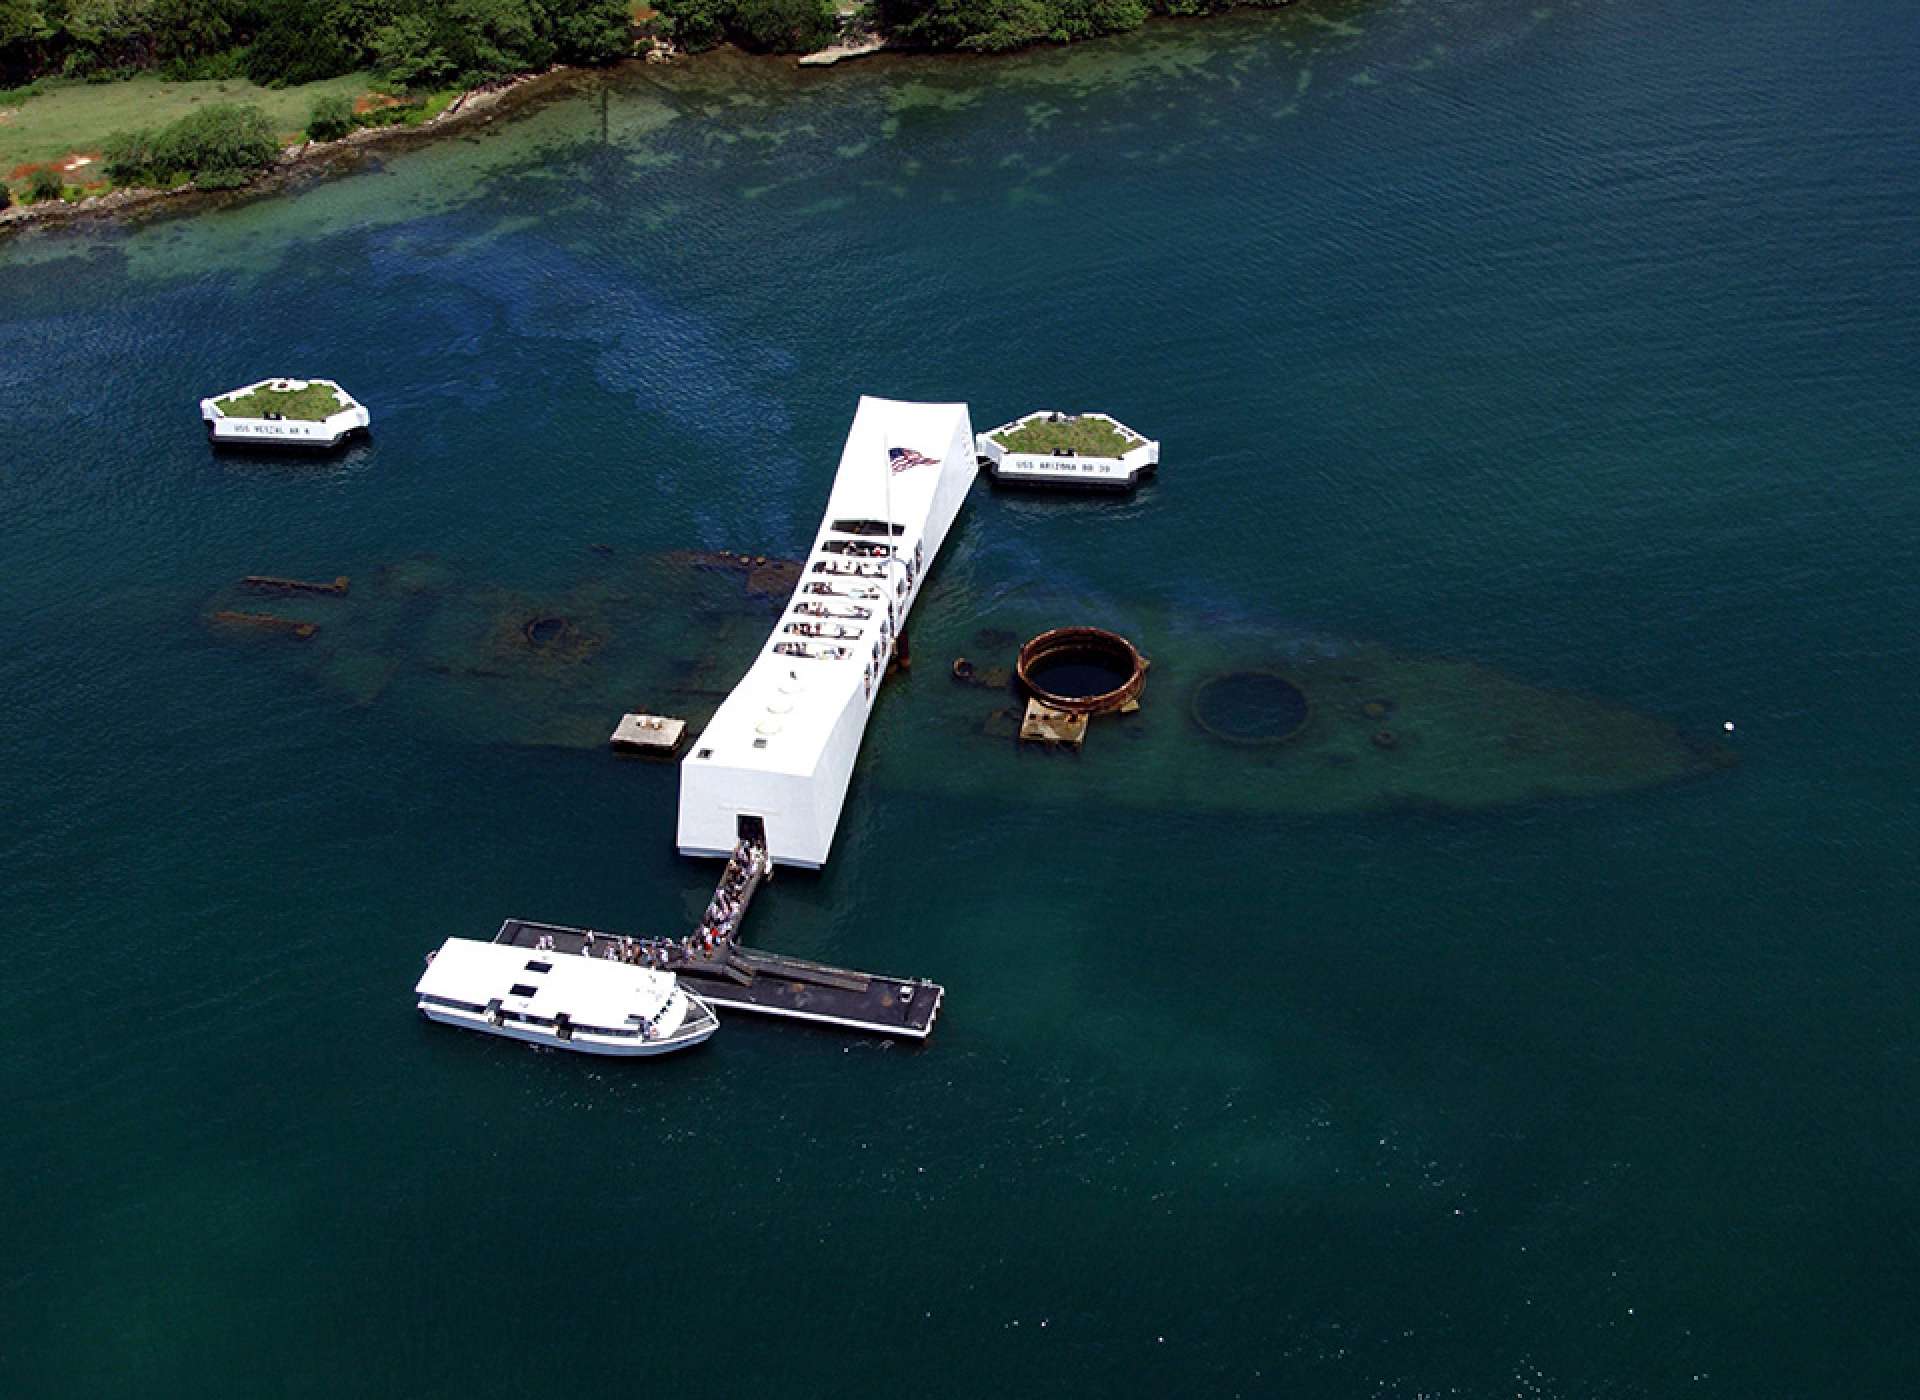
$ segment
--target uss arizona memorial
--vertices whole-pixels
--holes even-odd
[[[977,473],[975,442],[966,405],[913,403],[862,397],[847,437],[826,510],[795,592],[755,661],[721,706],[681,767],[677,845],[684,855],[725,857],[744,839],[760,842],[773,863],[820,868],[830,854],[852,770],[886,665],[913,603]]]

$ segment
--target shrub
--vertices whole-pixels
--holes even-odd
[[[240,46],[205,56],[173,58],[162,62],[158,70],[163,78],[177,82],[244,80],[247,76],[250,49]]]
[[[320,96],[313,105],[306,130],[309,138],[315,141],[334,141],[343,137],[355,127],[355,118],[352,100],[344,94],[335,93]]]
[[[356,116],[356,124],[366,127],[383,127],[415,123],[418,118],[423,117],[426,109],[423,101],[415,100],[388,105],[378,106]]]
[[[116,132],[107,139],[104,149],[106,174],[116,183],[163,182],[186,175],[208,188],[208,176],[233,177],[231,184],[243,183],[248,175],[272,163],[278,153],[278,140],[267,118],[257,107],[218,103],[189,113],[158,131],[138,130]]]
[[[11,206],[11,192],[4,180],[0,180],[0,210],[4,210]]]
[[[226,171],[250,172],[270,165],[279,153],[278,139],[267,117],[255,106],[235,104],[217,104],[193,111],[158,131],[152,142],[154,167],[163,174],[199,174]]]
[[[63,195],[64,183],[61,174],[57,170],[44,166],[34,170],[29,177],[29,203],[39,203],[59,200]]]
[[[104,172],[113,183],[127,185],[155,177],[154,154],[154,134],[149,128],[113,132],[104,143]]]

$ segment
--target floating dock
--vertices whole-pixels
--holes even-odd
[[[674,972],[682,985],[722,1013],[747,1013],[804,1021],[858,1031],[923,1040],[931,1033],[944,995],[943,988],[924,979],[884,977],[732,945],[719,958],[705,959],[690,955],[678,940],[636,937],[511,918],[504,922],[494,941],[532,950],[634,961]]]

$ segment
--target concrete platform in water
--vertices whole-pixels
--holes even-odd
[[[711,959],[688,955],[676,940],[636,937],[511,918],[504,922],[494,942],[566,955],[622,958],[641,961],[674,972],[682,986],[723,1013],[742,1012],[810,1022],[923,1041],[932,1031],[945,989],[924,979],[884,977],[728,944]]]
[[[610,747],[619,752],[665,756],[669,756],[676,751],[684,736],[687,724],[682,719],[644,714],[630,713],[623,716],[609,740]]]
[[[209,440],[216,448],[237,447],[324,452],[337,448],[351,438],[369,432],[370,412],[334,380],[278,378],[265,380],[200,401],[200,411]]]
[[[1128,492],[1157,472],[1161,446],[1104,413],[1068,414],[1042,409],[977,436],[977,455],[997,485],[1004,485]]]

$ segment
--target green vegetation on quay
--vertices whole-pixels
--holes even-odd
[[[1012,430],[997,431],[993,435],[995,441],[1008,450],[1023,453],[1051,454],[1061,450],[1094,457],[1118,457],[1142,444],[1142,440],[1121,432],[1105,419],[1082,416],[1055,421],[1045,418],[1036,419]]]
[[[229,417],[261,418],[274,413],[286,419],[305,421],[321,421],[344,408],[332,386],[311,382],[298,389],[281,390],[266,386],[217,400],[216,405]]]

